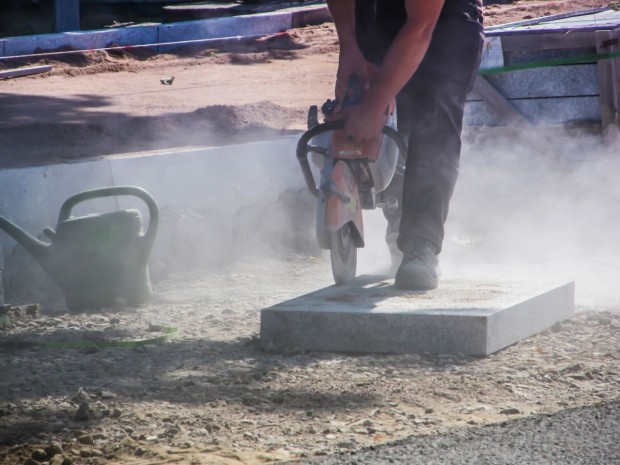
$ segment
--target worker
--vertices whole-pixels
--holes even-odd
[[[362,102],[353,108],[340,109],[329,119],[343,119],[345,135],[350,141],[361,142],[378,136],[382,128],[384,111],[395,97],[397,104],[398,130],[409,141],[404,176],[396,176],[388,190],[394,192],[399,203],[397,208],[384,210],[388,223],[386,238],[396,264],[395,286],[400,289],[425,290],[436,288],[438,284],[438,255],[442,249],[445,222],[458,174],[461,145],[461,131],[466,94],[471,90],[479,64],[483,41],[481,0],[327,0],[328,6],[335,23],[340,49],[335,91],[337,100],[342,102],[350,75],[361,77],[365,90]]]

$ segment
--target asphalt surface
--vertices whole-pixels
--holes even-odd
[[[392,445],[380,446],[373,450],[326,457],[319,457],[296,463],[329,465],[390,464],[470,464],[483,465],[536,464],[607,465],[620,464],[620,399],[592,407],[582,408],[547,416],[525,418],[490,426],[468,429],[442,436],[411,438]]]

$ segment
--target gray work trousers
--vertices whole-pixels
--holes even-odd
[[[470,15],[456,15],[440,19],[435,28],[429,48],[417,71],[397,97],[397,105],[399,132],[407,139],[408,145],[404,176],[396,176],[388,189],[389,193],[399,198],[399,207],[383,210],[388,221],[387,240],[393,250],[393,240],[397,235],[397,247],[406,254],[412,253],[421,246],[430,244],[439,254],[444,238],[444,226],[459,170],[462,124],[466,95],[472,88],[480,62],[483,40],[482,18],[474,18]],[[365,50],[373,40],[366,39],[360,46],[367,57],[377,56],[377,50]],[[371,31],[365,30],[366,38],[373,35]],[[365,28],[373,26],[366,23]]]

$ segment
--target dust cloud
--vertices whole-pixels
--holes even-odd
[[[475,141],[464,150],[461,179],[455,194],[451,219],[448,228],[452,245],[471,246],[462,256],[474,256],[478,261],[512,268],[519,273],[537,273],[544,277],[575,280],[577,305],[611,305],[620,299],[615,289],[620,269],[620,246],[617,233],[620,227],[620,213],[616,207],[620,200],[620,186],[617,181],[620,164],[617,134],[600,135],[566,131],[538,132],[532,130],[498,141]],[[454,252],[453,257],[458,260],[459,254]]]
[[[440,264],[444,278],[466,277],[476,279],[500,275],[521,278],[564,281],[574,280],[576,287],[576,304],[591,309],[606,309],[619,303],[620,257],[620,185],[620,155],[618,134],[587,134],[583,132],[555,130],[492,131],[488,130],[466,135],[462,153],[460,177],[453,197]],[[377,249],[361,259],[363,271],[369,272],[377,269],[376,263],[387,264],[390,256],[381,240],[386,221],[379,215],[367,216],[368,231],[373,237],[371,247]]]

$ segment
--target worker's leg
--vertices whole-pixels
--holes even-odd
[[[450,201],[458,174],[461,145],[461,132],[465,98],[471,87],[478,67],[482,45],[482,25],[475,21],[458,18],[441,21],[435,29],[430,47],[419,69],[399,96],[399,106],[407,108],[409,120],[409,144],[403,191],[402,213],[399,236],[397,242],[405,257],[397,275],[397,286],[409,288],[430,288],[436,286],[436,255],[441,251],[444,235],[444,225],[448,213]],[[418,276],[418,263],[424,270],[423,276]],[[408,262],[413,262],[410,272],[406,271]]]

